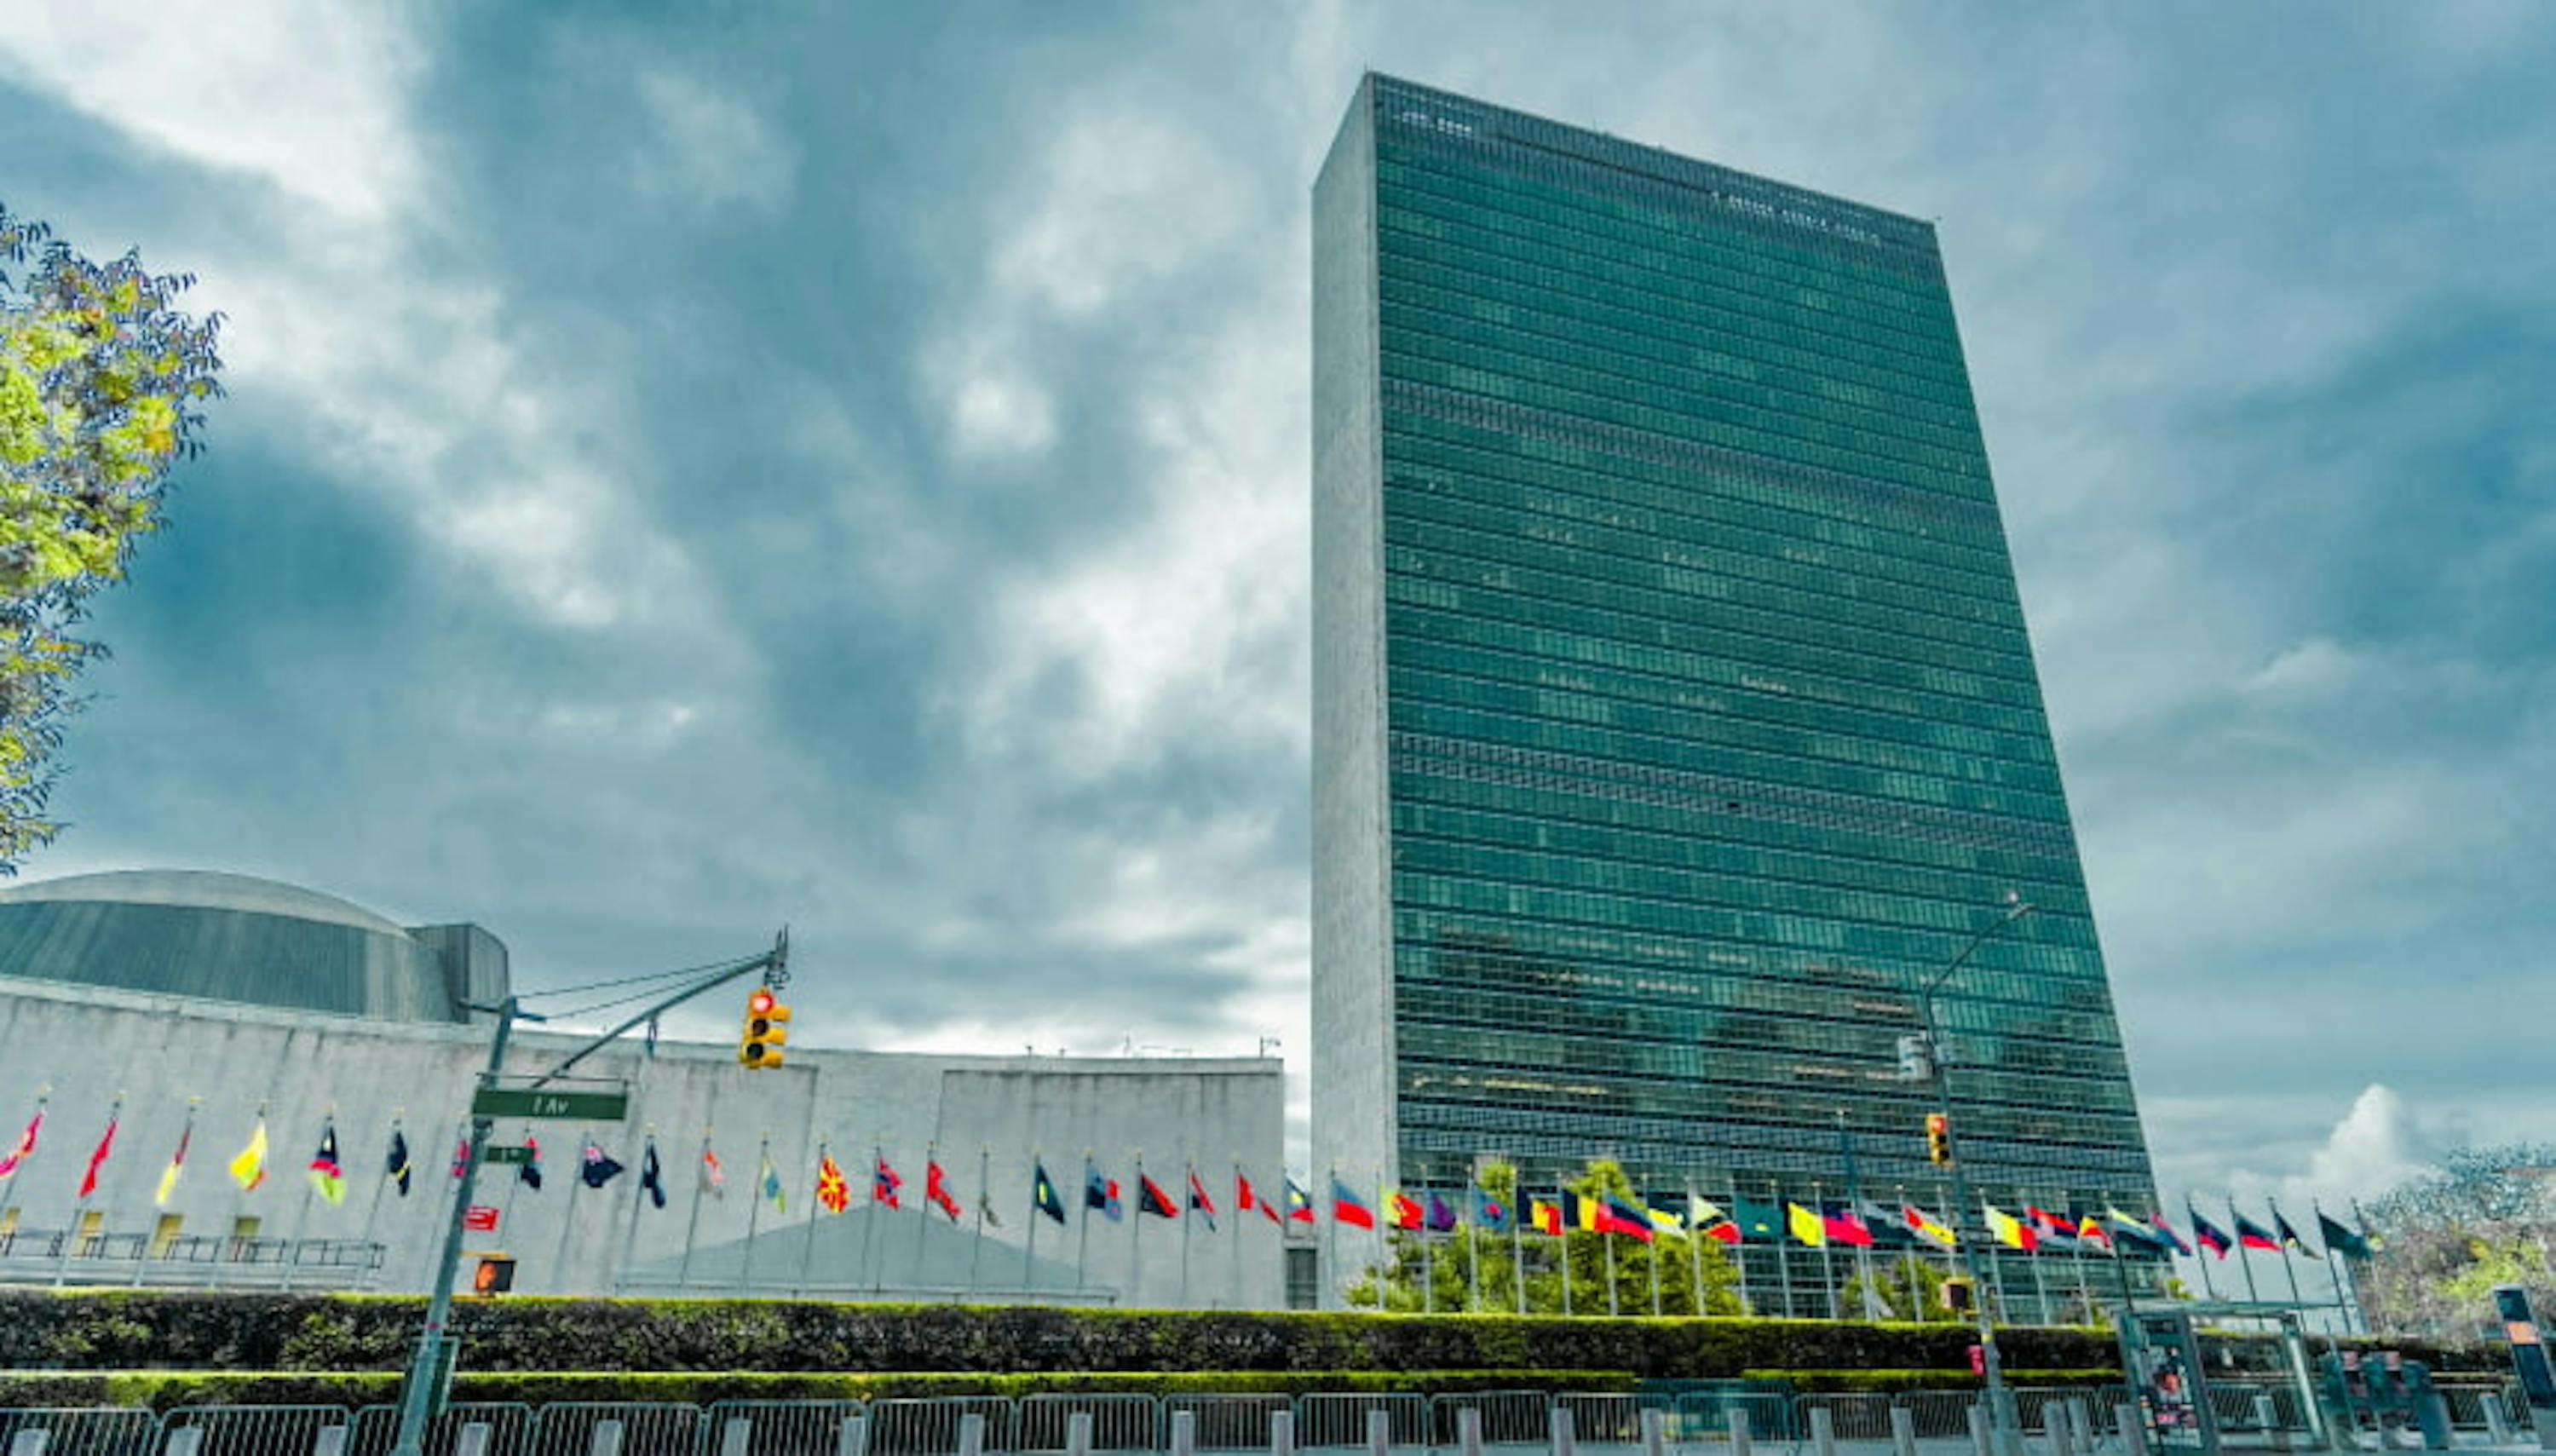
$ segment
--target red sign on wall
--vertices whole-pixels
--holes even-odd
[[[496,1207],[487,1205],[471,1205],[465,1209],[463,1219],[465,1229],[477,1232],[493,1232],[498,1228],[499,1212]]]

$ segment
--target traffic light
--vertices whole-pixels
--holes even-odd
[[[779,1001],[770,986],[758,987],[748,997],[740,1035],[738,1061],[749,1069],[777,1068],[784,1063],[783,1047],[787,1039],[787,1023],[791,1017],[791,1008]]]
[[[1926,1116],[1926,1137],[1930,1160],[1938,1164],[1949,1164],[1953,1157],[1950,1136],[1949,1116],[1943,1113],[1931,1113]]]
[[[473,1276],[472,1289],[475,1294],[488,1295],[505,1292],[511,1289],[515,1270],[515,1258],[503,1256],[482,1256]]]

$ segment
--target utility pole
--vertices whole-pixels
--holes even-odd
[[[2005,1384],[1993,1323],[1972,1267],[1963,1225],[1972,1219],[1981,1222],[1982,1249],[1993,1245],[1994,1233],[1986,1227],[1983,1214],[1974,1206],[1951,1126],[1949,1068],[1935,1007],[1935,993],[1991,935],[2031,913],[2034,906],[2017,899],[1999,919],[1978,933],[1918,994],[1918,1009],[1922,1019],[1926,1067],[1920,1070],[1931,1075],[1945,1129],[1943,1161],[1953,1177],[1956,1207],[1952,1218],[1956,1255],[1971,1283],[1994,1438],[2001,1456],[2025,1456],[2021,1422],[2012,1391]]]
[[[472,1108],[469,1135],[427,1311],[402,1390],[393,1456],[424,1456],[425,1427],[439,1396],[439,1377],[444,1370],[453,1288],[466,1231],[464,1222],[495,1117]],[[788,935],[785,928],[770,949],[713,970],[584,1045],[533,1081],[535,1087],[549,1083],[624,1033],[682,1003],[751,972],[765,971],[776,984],[787,982]],[[510,994],[496,1004],[466,1003],[467,1009],[497,1016],[486,1066],[475,1083],[475,1093],[497,1089],[514,1023],[547,1019],[522,1008],[519,996]]]

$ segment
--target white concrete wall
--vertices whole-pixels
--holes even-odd
[[[499,1123],[495,1141],[540,1137],[546,1182],[535,1194],[506,1167],[484,1168],[478,1200],[504,1211],[497,1235],[469,1235],[468,1246],[516,1256],[519,1291],[607,1292],[624,1270],[680,1257],[694,1223],[701,1146],[708,1135],[726,1171],[726,1197],[700,1200],[696,1237],[703,1248],[809,1218],[821,1138],[866,1200],[873,1145],[906,1177],[906,1218],[922,1207],[927,1149],[936,1144],[972,1222],[983,1150],[1009,1260],[988,1254],[987,1267],[1017,1269],[1030,1216],[1031,1157],[1040,1151],[1076,1219],[1085,1148],[1125,1185],[1134,1221],[1133,1161],[1140,1149],[1158,1182],[1178,1193],[1187,1159],[1198,1159],[1223,1232],[1192,1234],[1189,1303],[1201,1307],[1276,1307],[1282,1302],[1278,1230],[1230,1216],[1232,1165],[1240,1159],[1258,1187],[1282,1187],[1283,1078],[1278,1060],[958,1057],[793,1048],[780,1071],[746,1072],[726,1045],[662,1043],[652,1060],[633,1039],[579,1066],[577,1074],[628,1080],[631,1120],[620,1125]],[[398,1024],[0,978],[0,1154],[13,1145],[41,1090],[51,1095],[37,1154],[0,1188],[0,1220],[15,1208],[21,1230],[70,1228],[79,1180],[115,1098],[125,1097],[121,1126],[92,1202],[110,1233],[146,1233],[162,1212],[183,1215],[186,1233],[228,1234],[239,1216],[260,1218],[262,1236],[381,1240],[391,1253],[379,1289],[420,1290],[429,1277],[451,1200],[450,1155],[488,1034],[472,1028]],[[1150,1220],[1140,1236],[1094,1219],[1089,1281],[1151,1307],[1180,1303],[1180,1225]],[[348,1179],[342,1207],[311,1199],[305,1170],[331,1114]],[[270,1175],[257,1191],[239,1192],[223,1166],[246,1142],[263,1105],[272,1141]],[[191,1098],[201,1102],[186,1175],[167,1210],[153,1207],[153,1191],[185,1125]],[[415,1172],[408,1199],[389,1191],[382,1165],[394,1117],[405,1121]],[[589,1130],[628,1171],[597,1192],[578,1181],[579,1154]],[[644,1135],[653,1129],[665,1167],[668,1208],[646,1207],[637,1182]],[[578,1038],[521,1034],[508,1070],[537,1073]],[[758,1147],[767,1145],[786,1188],[786,1215],[757,1201]],[[1040,1258],[1074,1257],[1074,1228],[1041,1230]]]

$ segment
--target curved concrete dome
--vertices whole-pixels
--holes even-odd
[[[403,1020],[455,1021],[455,979],[438,945],[361,906],[312,889],[256,877],[208,871],[135,870],[76,875],[0,890],[0,974],[290,1008]]]

